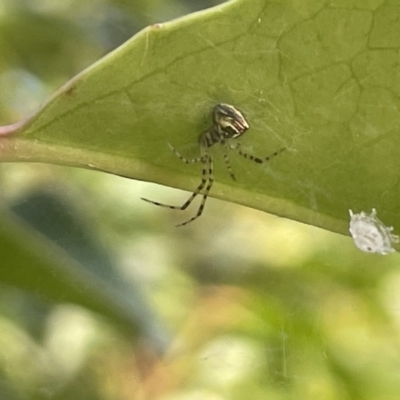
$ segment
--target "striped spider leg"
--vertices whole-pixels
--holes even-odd
[[[281,153],[287,149],[285,147],[278,150],[270,154],[269,156],[262,158],[252,155],[242,151],[240,148],[241,146],[240,142],[234,144],[229,146],[230,151],[231,150],[235,150],[239,153],[238,154],[245,158],[260,164],[266,162],[267,162]]]
[[[213,165],[213,158],[209,150],[210,147],[217,143],[223,146],[224,150],[223,155],[225,164],[232,179],[236,180],[226,150],[235,150],[243,157],[257,163],[263,163],[268,161],[282,152],[285,148],[279,150],[264,158],[260,158],[241,151],[239,142],[234,144],[230,143],[230,140],[240,138],[249,127],[247,122],[240,111],[233,107],[227,104],[219,104],[214,107],[212,116],[213,120],[212,126],[201,134],[199,138],[199,144],[201,152],[201,156],[196,158],[188,159],[182,156],[173,146],[169,146],[176,156],[181,159],[184,163],[188,164],[201,162],[203,166],[202,169],[202,178],[200,183],[187,200],[182,206],[173,206],[143,198],[142,199],[155,205],[179,210],[185,210],[199,194],[202,194],[202,199],[197,212],[195,216],[176,226],[183,226],[195,220],[201,216],[203,212],[207,198],[214,182]]]
[[[188,164],[200,162],[203,164],[202,173],[202,178],[200,183],[196,189],[194,190],[192,194],[182,206],[174,206],[163,203],[157,202],[144,198],[141,199],[155,205],[172,209],[184,210],[190,205],[197,195],[201,194],[203,189],[205,188],[205,191],[197,213],[194,217],[180,224],[176,225],[177,227],[185,225],[200,217],[203,211],[208,194],[213,184],[213,160],[211,155],[205,148],[202,156],[192,159],[188,159],[182,156],[172,145],[168,144],[171,149],[177,157],[181,159],[184,163]]]

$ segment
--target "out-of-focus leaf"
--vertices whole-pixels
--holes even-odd
[[[0,282],[30,291],[34,294],[58,302],[71,302],[81,305],[110,318],[123,330],[134,333],[140,328],[145,336],[154,341],[154,345],[160,349],[167,343],[168,335],[155,312],[151,308],[140,288],[125,283],[113,264],[107,249],[101,247],[92,234],[66,204],[47,192],[39,192],[13,207],[14,211],[20,218],[16,218],[3,211],[0,215],[0,251],[1,257]]]
[[[48,79],[58,77],[61,71],[67,75],[71,75],[78,67],[82,68],[88,64],[87,60],[91,59],[100,53],[98,48],[80,31],[65,19],[58,18],[54,16],[35,13],[27,8],[10,3],[4,14],[0,15],[0,52],[3,56],[3,61],[9,61],[8,69],[14,66],[28,70],[37,76]],[[75,48],[74,43],[79,40],[83,57],[79,58],[74,56]],[[0,71],[2,62],[0,60]]]

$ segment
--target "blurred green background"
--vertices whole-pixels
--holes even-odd
[[[121,399],[199,400],[246,399],[399,399],[400,387],[400,279],[398,254],[383,256],[361,253],[351,239],[242,207],[209,199],[203,218],[183,228],[174,228],[187,214],[154,207],[140,200],[141,196],[180,205],[188,193],[96,172],[39,164],[1,164],[0,177],[0,399]],[[152,0],[0,0],[0,125],[9,124],[29,115],[62,84],[149,24],[161,22],[220,3],[216,1]]]

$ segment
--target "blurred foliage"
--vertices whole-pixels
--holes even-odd
[[[400,276],[398,254],[385,257],[361,253],[348,238],[230,204],[210,200],[203,218],[183,229],[173,227],[182,218],[180,214],[148,206],[138,199],[143,196],[180,202],[183,194],[172,195],[163,188],[96,172],[36,164],[2,164],[0,168],[0,399],[119,399],[206,400],[239,399],[373,399],[396,400],[400,389]],[[193,11],[192,5],[211,6],[213,2],[167,1],[27,1],[1,0],[0,5],[0,122],[5,124],[26,116],[59,85],[146,25]]]

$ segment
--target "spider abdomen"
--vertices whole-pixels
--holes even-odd
[[[219,141],[226,139],[232,139],[237,138],[243,134],[249,127],[248,123],[241,112],[234,107],[230,105],[226,104],[217,104],[213,110],[213,114],[214,128],[217,132],[217,134],[221,137]]]

